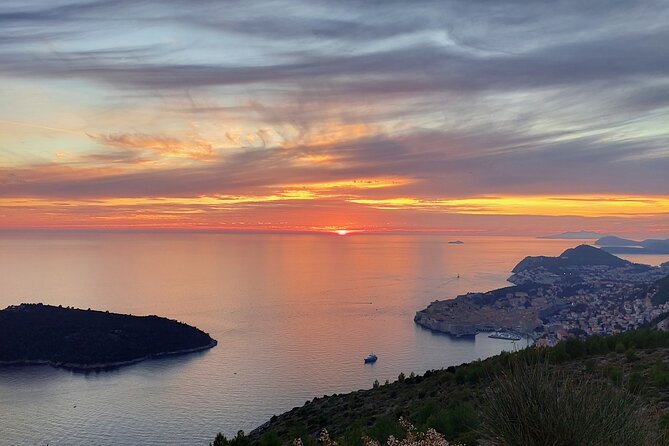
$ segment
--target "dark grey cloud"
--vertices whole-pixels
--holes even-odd
[[[141,61],[151,54],[151,48],[93,50],[39,55],[14,52],[1,54],[0,71],[10,75],[62,78],[79,78],[104,82],[119,86],[149,89],[185,89],[199,87],[241,85],[262,83],[295,84],[316,79],[327,79],[335,83],[335,88],[381,94],[426,93],[445,91],[540,88],[646,77],[669,77],[669,59],[666,55],[666,43],[669,39],[669,29],[661,32],[643,32],[613,39],[554,45],[518,55],[499,55],[486,57],[459,52],[451,48],[429,45],[413,46],[387,50],[369,54],[349,54],[329,56],[312,55],[293,62],[269,65],[228,66],[224,65],[147,63]]]
[[[111,34],[124,17],[135,22],[162,23],[167,27],[180,25],[189,28],[203,23],[225,35],[240,33],[272,44],[277,39],[287,40],[286,45],[268,49],[268,59],[256,64],[165,62],[169,48],[138,56],[138,49],[126,47],[85,51],[59,51],[57,55],[37,54],[24,49],[14,50],[8,42],[0,46],[0,71],[11,75],[62,78],[81,78],[120,86],[147,89],[181,89],[225,85],[239,85],[274,82],[298,84],[310,79],[325,78],[353,90],[417,93],[438,90],[532,88],[644,76],[668,76],[669,59],[666,55],[669,27],[661,21],[669,8],[661,2],[646,6],[646,14],[639,16],[640,7],[632,2],[595,2],[584,5],[574,2],[440,2],[380,7],[361,2],[354,14],[337,5],[321,3],[313,14],[300,13],[311,9],[309,5],[297,2],[217,5],[213,2],[192,2],[187,10],[183,2],[135,3],[122,0],[109,0],[100,2],[73,3],[28,10],[0,11],[0,23],[8,27],[31,23],[42,32],[64,32],[71,23],[87,31],[90,27],[108,28]],[[652,6],[658,10],[655,21],[632,29],[609,29],[601,16],[652,21]],[[308,51],[294,52],[303,36],[314,36],[322,45]],[[393,40],[369,48],[372,42],[413,33],[424,33],[412,41],[404,42]],[[215,49],[218,37],[196,37],[192,45],[204,43]],[[358,42],[344,45],[331,43],[339,38]],[[436,41],[441,37],[453,40],[450,44]],[[226,52],[225,40],[220,40],[220,51]],[[590,25],[591,32],[573,29]],[[544,27],[562,19],[560,26]],[[477,36],[458,39],[462,33]],[[327,17],[327,8],[332,9],[333,17]]]
[[[210,17],[196,17],[192,19],[192,24],[200,24],[218,31],[234,32],[256,38],[267,38],[284,40],[307,39],[336,39],[353,44],[370,40],[381,40],[418,32],[425,29],[425,21],[417,17],[407,18],[401,18],[390,23],[366,23],[362,20],[331,18],[314,18],[307,20],[303,18],[288,18],[284,20],[277,20],[275,15],[269,14],[265,16],[241,17],[230,19],[218,19]]]

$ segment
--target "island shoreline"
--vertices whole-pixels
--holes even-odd
[[[87,364],[69,363],[57,362],[49,360],[34,359],[32,360],[20,360],[4,361],[0,360],[0,367],[26,366],[41,365],[47,365],[52,367],[66,370],[84,372],[93,371],[110,370],[152,359],[158,359],[173,356],[178,356],[205,351],[214,347],[219,343],[213,339],[208,345],[173,351],[157,353],[129,360],[105,363]]]
[[[49,305],[38,304],[11,305],[0,312],[0,367],[42,365],[82,372],[110,370],[154,358],[189,354],[207,350],[219,344],[206,332],[182,322],[154,315],[140,316]]]

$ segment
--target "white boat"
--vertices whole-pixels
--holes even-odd
[[[489,338],[500,339],[506,340],[517,341],[522,339],[522,337],[514,333],[510,332],[498,331],[494,332],[488,336]]]
[[[378,357],[373,353],[371,353],[364,358],[364,363],[373,363],[377,361]]]

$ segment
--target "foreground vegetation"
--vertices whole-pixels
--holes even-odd
[[[486,392],[479,410],[483,425],[479,435],[493,444],[512,446],[545,445],[560,446],[586,445],[591,446],[648,446],[661,444],[662,438],[658,423],[657,413],[651,406],[630,392],[589,377],[581,377],[562,370],[550,370],[545,363],[524,364],[519,363],[498,377]]]
[[[305,445],[315,445],[321,431],[327,428],[332,439],[341,445],[364,445],[369,440],[385,443],[389,437],[401,440],[407,434],[399,421],[402,417],[414,424],[420,433],[433,429],[447,441],[468,445],[484,444],[513,445],[646,445],[667,444],[666,431],[669,419],[669,333],[644,329],[606,337],[592,337],[585,340],[570,339],[552,348],[528,348],[515,353],[506,353],[484,360],[436,371],[428,371],[422,376],[400,375],[397,381],[381,385],[375,383],[372,389],[318,398],[272,419],[262,428],[246,436],[241,432],[231,440],[219,435],[213,444],[241,446],[255,444],[267,445],[290,444],[297,438]]]

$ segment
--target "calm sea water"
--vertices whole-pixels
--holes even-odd
[[[433,300],[449,298],[468,291],[486,290],[505,285],[510,269],[526,255],[555,255],[578,241],[507,238],[465,237],[463,246],[446,243],[454,237],[443,236],[196,234],[32,234],[0,233],[0,308],[23,302],[39,302],[136,314],[156,314],[183,321],[209,332],[220,344],[212,350],[187,356],[148,361],[110,372],[79,374],[43,366],[0,368],[0,445],[207,445],[219,430],[229,435],[240,429],[249,431],[273,416],[318,396],[371,387],[374,380],[395,380],[400,372],[421,372],[495,355],[512,344],[480,335],[473,339],[458,339],[432,333],[413,325],[413,314]],[[364,365],[361,359],[372,350],[380,357],[375,365]],[[647,257],[643,261],[657,263],[667,258]]]

